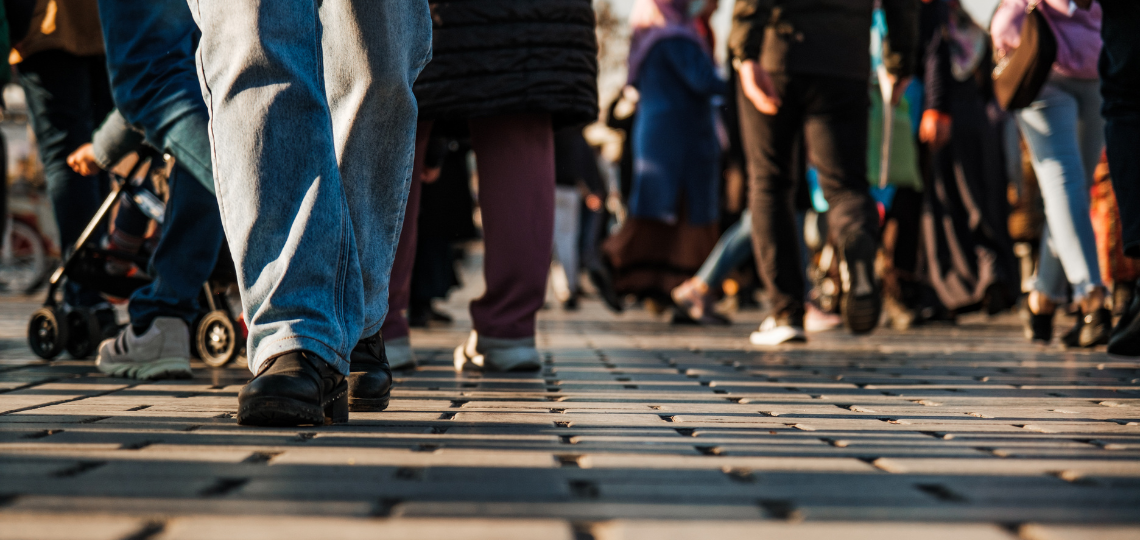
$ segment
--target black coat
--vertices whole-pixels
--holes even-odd
[[[550,112],[555,127],[588,123],[597,119],[597,49],[594,14],[590,0],[447,0],[430,2],[433,24],[433,59],[421,73],[414,86],[421,119],[451,120],[511,113]]]

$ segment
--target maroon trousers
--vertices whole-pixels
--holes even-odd
[[[535,336],[535,315],[544,302],[552,248],[554,201],[554,156],[553,133],[549,115],[530,113],[469,119],[469,129],[478,169],[478,200],[481,212],[484,237],[484,273],[487,286],[485,294],[471,303],[470,308],[474,328],[480,335],[505,339]],[[431,121],[423,121],[418,126],[412,185],[403,227],[392,271],[388,313],[381,331],[386,339],[405,337],[409,333],[406,312],[408,307],[415,250],[421,174]]]

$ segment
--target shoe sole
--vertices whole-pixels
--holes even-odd
[[[473,369],[480,369],[486,372],[531,372],[541,370],[541,361],[537,359],[526,359],[518,361],[506,366],[494,363],[488,363],[484,354],[482,366],[475,362],[474,359],[466,355],[465,351],[466,343],[455,348],[453,356],[454,358],[454,367],[457,372],[461,372],[468,368]]]
[[[143,380],[185,379],[193,377],[189,360],[185,358],[174,357],[170,358],[162,358],[143,363],[113,363],[101,358],[97,359],[96,366],[99,371],[115,377],[122,377]]]
[[[306,425],[328,425],[348,422],[349,405],[347,385],[342,384],[335,393],[335,397],[328,401],[323,407],[288,398],[270,396],[255,398],[240,404],[237,419],[240,425],[270,427],[290,427]]]
[[[354,398],[350,396],[348,402],[348,407],[350,412],[379,412],[383,411],[389,406],[390,400],[390,395],[379,398]]]
[[[753,332],[750,336],[750,341],[753,345],[764,346],[773,346],[788,343],[806,343],[806,336],[797,334],[792,331],[784,332],[777,334],[773,334],[771,330],[766,332]]]
[[[876,248],[870,238],[863,235],[844,249],[844,258],[840,268],[845,288],[840,307],[842,320],[852,333],[863,334],[871,332],[878,324],[881,314],[881,305],[880,292],[874,278],[874,260]]]

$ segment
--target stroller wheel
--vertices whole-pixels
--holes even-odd
[[[71,356],[76,359],[84,359],[94,353],[102,340],[102,329],[99,321],[89,309],[77,308],[66,314],[66,323],[68,331],[68,337],[66,343],[66,349]]]
[[[62,352],[68,342],[69,328],[65,323],[62,311],[54,307],[43,307],[32,314],[28,327],[28,340],[30,348],[39,357],[48,360],[52,360]]]
[[[222,367],[233,359],[237,349],[237,336],[233,322],[227,313],[221,310],[215,310],[208,313],[201,318],[196,326],[194,344],[199,357],[203,362],[212,367]]]

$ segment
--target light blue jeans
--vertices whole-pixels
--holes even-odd
[[[1071,284],[1074,298],[1080,300],[1102,284],[1094,235],[1089,212],[1089,190],[1093,173],[1104,145],[1104,122],[1100,112],[1102,100],[1098,81],[1067,78],[1053,74],[1032,105],[1017,112],[1018,121],[1030,152],[1033,166],[1044,202],[1046,221],[1042,236],[1038,270],[1032,288],[1057,302],[1065,302],[1067,297],[1066,283]]]
[[[411,180],[417,112],[412,84],[431,55],[431,23],[427,0],[248,0],[229,2],[188,0],[202,33],[197,59],[202,91],[209,111],[214,178],[225,230],[235,262],[247,325],[250,368],[255,374],[267,359],[288,351],[304,350],[316,354],[346,376],[350,368],[346,356],[361,338],[378,332],[386,314],[389,280]]]

